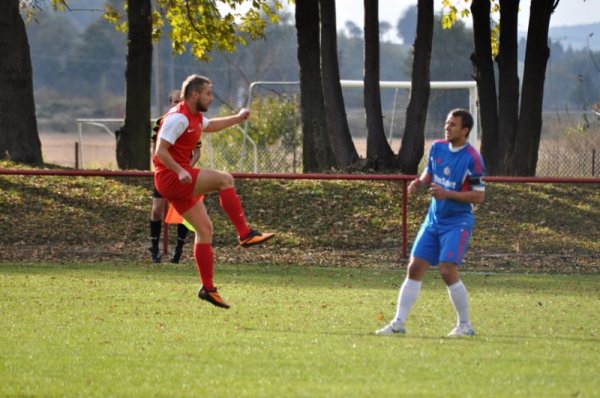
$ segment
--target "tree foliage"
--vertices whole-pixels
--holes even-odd
[[[258,148],[257,169],[263,171],[268,170],[272,167],[287,167],[292,162],[289,155],[302,147],[302,133],[300,129],[300,117],[297,95],[271,93],[261,97],[256,96],[248,106],[252,111],[246,125],[244,126],[247,136],[242,135],[242,126],[233,126],[216,134],[203,134],[202,140],[203,144],[211,148],[210,158],[201,157],[201,161],[227,170],[240,170],[246,165],[252,167],[248,162],[253,161],[253,156],[249,156],[253,143]],[[220,106],[219,115],[226,116],[232,114],[228,106]]]
[[[182,54],[188,50],[197,58],[205,61],[209,61],[213,52],[219,51],[232,52],[240,45],[246,45],[248,41],[263,38],[267,25],[279,22],[279,12],[282,8],[281,0],[253,0],[251,7],[244,6],[244,0],[154,0],[153,21],[153,36],[155,40],[162,35],[165,25],[169,25],[169,35],[173,52],[177,54]],[[127,26],[124,11],[112,6],[106,5],[105,18],[113,23],[118,30],[127,31]]]
[[[280,19],[276,10],[282,6],[278,1],[269,2],[262,0],[254,0],[251,7],[242,12],[237,9],[243,5],[243,0],[222,0],[218,2],[210,0],[154,0],[155,7],[151,12],[150,21],[151,37],[155,39],[160,38],[165,21],[170,26],[169,34],[174,52],[178,54],[184,53],[188,47],[197,59],[208,61],[213,51],[234,51],[239,44],[244,45],[247,41],[263,37],[267,21],[276,22]],[[127,69],[127,82],[128,92],[125,125],[119,132],[117,143],[117,158],[120,168],[130,164],[137,167],[146,162],[147,155],[143,151],[131,152],[128,144],[147,141],[147,130],[139,128],[140,123],[132,123],[138,117],[130,112],[135,109],[129,96],[137,97],[137,91],[133,88],[144,89],[138,75],[128,71],[143,70],[142,57],[130,57],[132,51],[140,53],[132,45],[130,39]],[[129,38],[131,39],[132,19],[135,15],[128,10],[127,17],[128,26],[123,24],[123,16],[117,8],[107,5],[105,16],[119,30],[129,30]],[[151,76],[143,78],[148,89],[138,100],[147,105],[148,117],[150,106],[150,90]],[[138,42],[138,46],[150,46],[149,52],[152,53],[151,42],[149,37],[147,42]],[[124,8],[140,7],[137,3],[127,2]],[[222,12],[219,6],[229,8],[229,12]],[[122,139],[126,139],[125,143],[120,145]],[[128,120],[133,120],[129,128]],[[137,83],[130,84],[133,78]],[[139,64],[133,65],[132,60]]]
[[[274,93],[263,97],[258,97],[253,100],[250,107],[253,111],[250,115],[248,133],[258,145],[265,146],[271,145],[279,141],[286,147],[290,147],[298,144],[299,135],[297,131],[300,117],[299,113],[297,96],[283,94],[278,96]]]
[[[470,16],[471,12],[469,8],[469,3],[472,1],[466,0],[462,2],[458,2],[451,0],[442,0],[442,4],[444,11],[441,20],[442,27],[445,29],[449,29],[453,27],[455,23]],[[491,40],[492,56],[497,56],[499,49],[500,22],[494,19],[494,15],[498,15],[500,11],[500,7],[499,0],[490,0],[491,5],[490,12],[491,17],[490,22]]]

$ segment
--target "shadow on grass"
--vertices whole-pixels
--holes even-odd
[[[148,211],[139,206],[132,206],[131,201],[123,199],[130,196],[139,198],[139,203],[147,203],[150,207],[150,184],[147,180],[142,184],[131,185],[128,179],[107,179],[87,180],[83,178],[21,176],[10,178],[0,178],[0,192],[12,192],[14,197],[4,202],[0,218],[8,228],[1,238],[5,242],[11,244],[19,243],[25,239],[28,244],[46,244],[53,242],[67,246],[86,244],[92,246],[94,242],[110,241],[115,236],[144,236],[146,224],[132,222],[147,217]],[[139,188],[133,191],[132,186]]]
[[[405,270],[358,268],[308,267],[288,265],[230,265],[215,264],[215,279],[225,284],[229,283],[246,284],[261,286],[279,286],[298,287],[375,289],[389,291],[397,291],[405,277]],[[489,292],[510,294],[520,292],[528,294],[596,297],[600,300],[600,276],[595,274],[590,275],[564,274],[536,274],[466,273],[461,276],[473,294]],[[195,266],[191,264],[145,264],[124,262],[106,263],[72,263],[20,263],[0,262],[0,274],[52,275],[85,272],[102,274],[103,277],[123,277],[134,278],[163,277],[169,279],[193,278],[196,282],[198,277]],[[423,289],[445,290],[437,269],[431,269],[424,281]]]
[[[326,330],[316,331],[312,330],[310,331],[287,329],[271,329],[246,327],[242,327],[238,329],[245,332],[281,334],[333,336],[346,337],[350,336],[361,337],[371,337],[385,341],[395,342],[418,341],[434,341],[455,342],[458,344],[499,344],[497,343],[516,345],[521,345],[526,340],[543,340],[558,341],[570,343],[595,343],[600,342],[600,337],[572,337],[553,335],[522,335],[516,336],[488,334],[462,338],[452,338],[444,335],[436,336],[429,335],[425,336],[416,334],[400,336],[377,336],[374,332],[354,331],[336,331]]]

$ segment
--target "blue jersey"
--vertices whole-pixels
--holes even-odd
[[[460,191],[476,190],[485,191],[485,184],[483,180],[485,173],[484,163],[479,153],[472,145],[468,144],[457,150],[451,148],[451,144],[444,140],[437,140],[431,147],[426,171],[432,176],[432,181],[447,190]],[[425,222],[427,224],[439,224],[446,225],[466,222],[472,227],[474,221],[472,204],[460,202],[449,199],[440,200],[433,198]]]

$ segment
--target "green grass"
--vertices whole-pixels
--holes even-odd
[[[426,276],[422,293],[410,316],[406,337],[377,337],[372,333],[393,315],[398,287],[405,274],[402,270],[329,268],[264,265],[218,265],[215,279],[224,298],[233,306],[225,312],[195,298],[199,278],[191,265],[162,265],[157,267],[135,263],[0,263],[0,303],[2,322],[0,330],[0,396],[106,396],[315,397],[415,396],[428,397],[597,397],[600,385],[597,374],[600,351],[600,280],[598,274],[587,275],[501,274],[464,273],[463,278],[471,296],[472,319],[479,334],[472,339],[454,340],[443,338],[456,321],[442,281],[435,271]]]

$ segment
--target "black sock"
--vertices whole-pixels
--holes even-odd
[[[151,237],[152,249],[156,251],[158,251],[159,240],[162,227],[162,223],[159,219],[158,221],[150,221],[150,227]]]
[[[187,235],[189,230],[188,229],[184,224],[178,224],[177,229],[177,244],[176,249],[181,250],[186,240]]]

